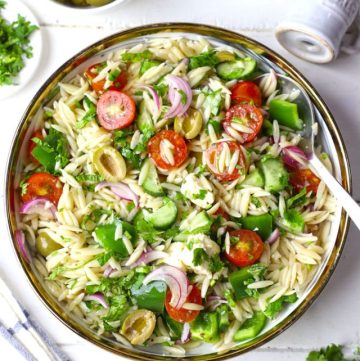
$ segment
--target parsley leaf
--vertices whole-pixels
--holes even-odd
[[[196,56],[190,57],[189,66],[190,70],[194,69],[199,67],[208,66],[212,67],[219,63],[219,59],[217,58],[216,53],[214,50],[209,50],[211,51],[204,52]]]
[[[84,105],[85,107],[85,103],[88,108],[88,110],[84,116],[81,120],[77,121],[75,125],[77,129],[80,129],[84,127],[90,122],[94,120],[95,120],[96,114],[96,107],[94,103],[86,96],[84,98]]]
[[[287,296],[283,296],[281,297],[277,300],[268,304],[264,312],[264,313],[268,318],[272,319],[276,317],[278,313],[282,310],[284,302],[285,303],[292,303],[296,302],[298,298],[296,294],[294,292],[294,294]]]
[[[199,199],[204,200],[206,196],[207,192],[208,194],[207,190],[201,189],[200,188],[199,193],[195,194],[192,195],[193,199]]]
[[[322,348],[318,351],[311,351],[308,356],[307,355],[306,361],[356,361],[355,359],[349,360],[351,359],[345,359],[345,358],[342,351],[342,346],[340,345],[336,345],[332,344],[324,348]]]
[[[69,162],[69,158],[68,143],[64,135],[58,131],[54,128],[50,128],[49,133],[44,140],[37,138],[31,139],[38,145],[32,150],[32,154],[46,170],[51,173],[57,175],[61,173],[55,168],[64,168]]]
[[[205,250],[201,248],[195,248],[193,252],[193,257],[192,264],[196,266],[201,265],[205,262],[209,260],[209,257]]]
[[[179,89],[178,91],[181,97],[181,104],[185,105],[187,102],[187,97],[186,93],[183,90]]]
[[[0,15],[0,86],[14,84],[14,80],[19,73],[25,66],[24,59],[33,57],[32,48],[30,44],[30,35],[39,27],[33,25],[22,16],[18,15],[17,20],[11,23],[7,21]],[[4,8],[6,3],[5,1],[0,1],[0,8]]]
[[[301,191],[292,197],[288,199],[287,198],[286,204],[288,208],[295,207],[303,205],[306,201],[306,196],[307,192],[306,191],[306,187],[304,187]]]
[[[304,227],[305,224],[304,219],[300,213],[295,209],[290,209],[284,212],[284,224],[293,232],[298,233],[303,231]]]

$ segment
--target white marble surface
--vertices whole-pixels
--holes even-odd
[[[44,52],[41,64],[35,78],[18,94],[0,102],[1,125],[0,140],[0,168],[2,172],[0,188],[1,204],[4,197],[4,177],[6,161],[13,135],[24,111],[33,95],[47,77],[69,57],[91,43],[117,30],[132,26],[155,22],[182,21],[204,23],[226,27],[252,37],[279,52],[295,65],[315,86],[333,113],[342,132],[349,154],[353,175],[354,197],[360,201],[360,173],[359,150],[360,128],[360,54],[349,56],[342,56],[333,63],[325,65],[314,65],[295,58],[279,47],[273,35],[273,29],[288,9],[290,2],[285,0],[245,0],[196,0],[130,0],[125,4],[112,12],[94,16],[83,16],[62,10],[45,0],[24,0],[40,20],[44,43]],[[298,361],[305,360],[308,351],[333,343],[340,343],[346,345],[346,350],[350,355],[360,343],[360,284],[359,280],[360,268],[359,256],[360,252],[359,232],[352,226],[349,233],[343,255],[335,272],[322,294],[300,320],[278,337],[259,349],[237,358],[244,361],[283,361],[287,360]],[[92,345],[71,332],[52,315],[32,291],[12,251],[6,228],[3,204],[0,208],[1,247],[0,258],[0,274],[12,288],[16,296],[61,346],[71,359],[77,361],[97,361],[102,358],[109,361],[122,359]],[[0,339],[1,360],[21,361],[21,357]]]

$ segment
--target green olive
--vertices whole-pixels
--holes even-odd
[[[87,6],[86,0],[71,0],[72,3],[77,6]]]
[[[156,318],[154,313],[148,310],[144,309],[138,309],[132,313],[127,316],[122,325],[121,334],[125,336],[133,345],[139,345],[144,343],[148,339],[149,339],[153,332],[156,324]]]
[[[126,164],[121,154],[114,148],[110,146],[106,146],[96,150],[93,155],[93,162],[97,170],[107,181],[111,182],[115,182],[120,181],[125,178],[126,174]]]
[[[219,62],[234,61],[235,59],[235,57],[233,53],[226,51],[220,51],[216,53],[216,56]]]
[[[46,232],[39,232],[38,236],[36,239],[36,243],[35,243],[37,251],[43,256],[46,257],[51,253],[61,248],[62,248],[62,246],[54,241]]]
[[[192,139],[196,137],[200,132],[202,128],[203,123],[203,119],[201,113],[194,109],[190,108],[188,111],[186,116],[176,117],[174,121],[174,130],[178,133],[184,135],[186,139]]]
[[[113,0],[86,0],[87,4],[93,6],[102,6],[107,4],[111,2]]]

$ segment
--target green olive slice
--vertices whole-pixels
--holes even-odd
[[[127,316],[122,324],[121,333],[123,335],[129,340],[131,344],[135,345],[139,345],[144,343],[148,339],[149,339],[153,332],[156,324],[156,318],[154,313],[148,310],[144,309],[138,309],[132,313]]]
[[[86,0],[87,4],[93,6],[102,6],[111,2],[113,0]]]
[[[96,150],[93,155],[93,161],[96,169],[107,181],[112,182],[116,182],[120,181],[125,178],[126,174],[126,164],[121,154],[114,148],[109,146],[105,146]]]
[[[178,133],[184,135],[186,139],[192,139],[196,137],[201,131],[203,123],[203,119],[201,113],[197,110],[190,108],[188,111],[186,116],[176,117],[174,121],[174,130]]]
[[[61,248],[62,248],[62,246],[53,240],[47,233],[43,231],[44,232],[39,232],[35,245],[37,250],[42,256],[46,257],[51,253]]]
[[[216,56],[219,62],[234,61],[235,59],[235,57],[233,53],[226,51],[220,51],[216,53]]]

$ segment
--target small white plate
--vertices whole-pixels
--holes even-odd
[[[29,82],[35,73],[40,62],[42,50],[42,41],[41,30],[39,29],[31,33],[30,41],[33,51],[33,57],[29,59],[24,57],[25,66],[13,81],[14,85],[6,85],[0,86],[0,100],[15,94]],[[16,20],[19,14],[32,24],[36,25],[40,28],[38,21],[28,7],[19,0],[8,0],[4,9],[0,9],[0,13],[7,21],[12,22]]]

